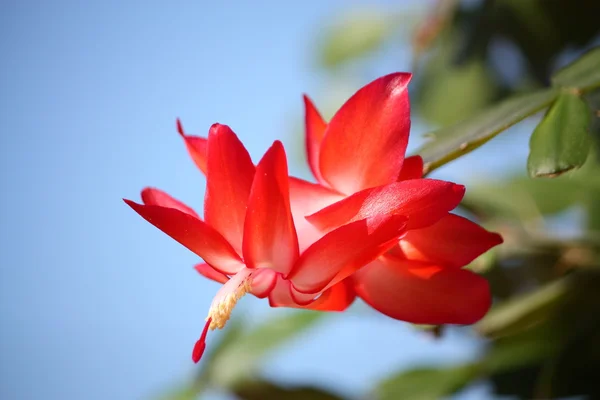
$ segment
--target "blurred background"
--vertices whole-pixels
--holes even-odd
[[[431,137],[439,143],[457,123],[475,118],[506,99],[558,84],[554,73],[600,43],[600,3],[594,0],[342,1],[288,3],[273,1],[244,2],[26,1],[0,3],[0,188],[0,399],[335,399],[536,398],[600,396],[594,376],[600,369],[600,184],[594,140],[579,167],[556,178],[528,178],[529,138],[556,97],[545,98],[522,117],[531,116],[477,150],[453,161],[431,156]],[[228,329],[209,334],[207,359],[196,367],[189,356],[218,285],[198,276],[192,268],[198,258],[133,213],[120,198],[138,199],[143,186],[159,187],[200,211],[205,178],[196,170],[175,130],[175,117],[180,117],[188,132],[204,136],[214,121],[231,125],[256,161],[275,138],[284,141],[292,175],[310,178],[304,159],[301,94],[308,93],[328,118],[356,90],[378,76],[395,71],[413,71],[411,90],[413,126],[408,151],[427,155],[434,177],[466,184],[468,193],[460,212],[503,234],[506,243],[468,266],[490,278],[497,306],[476,328],[417,327],[384,317],[357,301],[347,313],[329,315],[269,308],[267,302],[248,297],[240,302]],[[599,81],[572,86],[589,106],[589,132],[598,139]],[[519,120],[498,119],[501,132]]]

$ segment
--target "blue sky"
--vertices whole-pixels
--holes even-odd
[[[122,197],[138,199],[140,189],[148,185],[159,187],[199,209],[202,203],[204,180],[189,159],[175,129],[175,118],[180,116],[189,132],[204,134],[214,121],[229,124],[246,144],[255,162],[274,139],[282,139],[289,152],[298,152],[294,126],[302,112],[301,93],[308,92],[317,100],[327,96],[326,78],[314,68],[314,43],[323,25],[351,3],[342,0],[326,2],[132,2],[92,1],[4,1],[0,6],[0,48],[3,58],[0,79],[0,175],[2,191],[0,214],[0,354],[0,399],[143,399],[193,375],[190,353],[217,285],[202,279],[191,269],[197,257],[147,223],[121,202]],[[452,332],[446,340],[436,343],[401,323],[359,307],[353,312],[336,316],[267,360],[264,374],[287,383],[315,382],[350,395],[368,389],[373,380],[394,369],[427,362],[466,360],[478,352],[470,340]],[[257,321],[286,311],[268,309],[266,302],[245,298],[236,313]],[[396,69],[408,69],[411,60],[401,56]],[[306,172],[297,162],[289,168],[300,175]],[[461,168],[448,169],[448,176],[459,177]]]

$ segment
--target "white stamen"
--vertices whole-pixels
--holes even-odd
[[[211,319],[209,330],[222,329],[230,317],[232,311],[239,299],[243,297],[247,293],[251,291],[252,275],[254,271],[246,268],[244,268],[231,278],[217,293],[213,301],[209,310],[206,320]]]

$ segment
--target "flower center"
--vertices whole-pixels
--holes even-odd
[[[202,356],[206,346],[206,337],[209,330],[222,329],[230,318],[233,309],[237,303],[245,294],[250,292],[252,287],[252,281],[254,270],[244,268],[227,281],[216,294],[210,307],[204,328],[200,337],[196,343],[193,350],[192,359],[196,364]]]
[[[237,285],[237,287],[220,298],[216,297],[213,301],[209,310],[208,316],[206,320],[209,325],[209,330],[222,329],[230,318],[232,310],[240,299],[251,290],[251,275],[250,275]]]

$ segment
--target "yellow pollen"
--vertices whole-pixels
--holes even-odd
[[[212,304],[209,310],[207,320],[211,317],[211,322],[209,328],[211,330],[222,329],[230,318],[232,310],[240,299],[251,290],[251,276],[249,276],[234,290]]]

